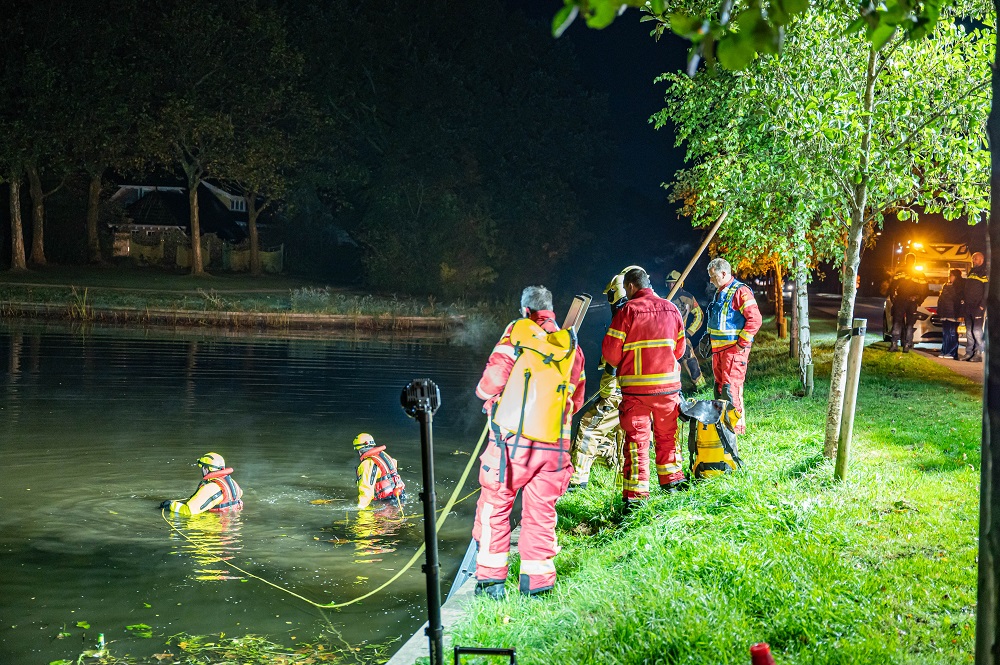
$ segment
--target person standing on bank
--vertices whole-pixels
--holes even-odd
[[[938,358],[949,358],[958,359],[959,349],[958,327],[962,314],[962,305],[964,285],[964,280],[959,269],[950,270],[948,283],[943,285],[938,299],[937,312],[942,328],[942,345]]]
[[[606,363],[606,371],[615,370],[623,396],[619,411],[620,423],[625,433],[625,444],[623,454],[623,498],[628,507],[649,497],[649,450],[651,435],[655,440],[656,471],[661,489],[675,491],[683,487],[685,479],[675,442],[681,386],[679,360],[685,352],[685,331],[679,310],[673,303],[657,295],[651,287],[648,274],[641,268],[635,267],[624,274],[623,281],[628,300],[614,316],[602,344],[602,353]]]
[[[984,343],[983,332],[987,294],[988,290],[989,274],[984,255],[979,252],[972,254],[973,265],[964,281],[963,298],[967,340],[965,356],[963,360],[973,362],[983,362]]]
[[[745,413],[743,391],[749,355],[754,336],[761,326],[762,318],[751,289],[733,276],[731,266],[724,258],[714,258],[708,265],[709,279],[717,290],[707,309],[707,333],[710,337],[716,399],[727,399],[739,413],[739,419],[733,430],[738,434],[745,433]]]
[[[917,311],[930,291],[922,271],[916,267],[916,257],[912,252],[905,255],[903,269],[896,273],[889,285],[887,294],[892,303],[892,321],[891,342],[888,352],[895,352],[902,346],[902,353],[908,353],[913,346],[913,336],[917,318]]]
[[[511,537],[510,513],[518,492],[522,493],[521,530],[518,546],[520,557],[519,591],[530,597],[552,590],[557,575],[553,559],[560,550],[556,538],[556,501],[567,489],[572,472],[569,439],[572,415],[583,406],[585,385],[584,360],[573,329],[560,330],[553,310],[551,293],[542,285],[525,287],[520,300],[522,317],[509,324],[492,352],[475,391],[490,418],[489,444],[481,457],[480,480],[481,489],[472,535],[478,545],[475,594],[500,599],[504,597]]]
[[[707,383],[702,373],[693,342],[693,337],[701,327],[704,318],[703,311],[695,297],[683,288],[682,281],[671,301],[677,306],[686,327],[686,341],[685,352],[680,364],[691,380],[695,391],[701,390]],[[669,292],[681,277],[681,273],[675,270],[667,275],[665,285]]]

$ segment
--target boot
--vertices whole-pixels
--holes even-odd
[[[689,484],[686,478],[660,485],[661,490],[667,493],[677,493],[689,489]]]
[[[495,600],[503,600],[506,596],[506,591],[504,582],[490,581],[477,581],[474,593],[475,596],[486,596]]]
[[[979,353],[978,353],[973,356],[973,357],[969,359],[969,362],[978,363],[982,363],[983,361],[983,355]]]
[[[902,353],[909,353],[911,347],[909,346],[903,346],[902,351]]]
[[[891,342],[889,349],[888,347],[888,352],[892,353],[896,352],[900,349],[899,348],[896,342]]]

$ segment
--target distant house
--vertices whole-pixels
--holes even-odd
[[[174,229],[178,229],[190,236],[190,213],[187,189],[179,186],[129,185],[119,185],[119,190],[110,198],[110,203],[120,205],[124,211],[124,221],[130,231],[145,231],[151,235]],[[232,243],[239,243],[246,239],[248,219],[244,199],[203,181],[198,192],[198,201],[200,230],[201,234],[214,234],[222,240]]]

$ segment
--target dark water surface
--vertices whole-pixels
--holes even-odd
[[[60,658],[73,659],[104,633],[115,655],[164,652],[163,639],[178,633],[265,634],[284,644],[309,641],[332,627],[353,643],[408,637],[424,620],[424,579],[417,565],[383,593],[342,610],[322,611],[218,561],[215,556],[319,603],[347,600],[373,589],[398,571],[421,543],[419,427],[402,413],[398,399],[401,388],[413,378],[429,376],[440,385],[444,405],[434,419],[439,506],[450,494],[485,423],[473,391],[488,351],[439,342],[366,339],[279,340],[215,337],[202,334],[67,328],[0,322],[0,664],[45,664]],[[411,499],[401,515],[361,515],[354,510],[356,457],[350,442],[359,431],[370,431],[397,459]],[[207,515],[165,523],[157,507],[164,498],[188,498],[201,475],[193,462],[208,450],[223,454],[246,493],[241,515]],[[451,582],[469,539],[474,497],[458,506],[441,532],[442,580]],[[124,629],[133,624],[149,624],[155,637],[140,640]],[[473,471],[463,495],[479,486]]]

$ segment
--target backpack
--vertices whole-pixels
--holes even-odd
[[[680,419],[691,423],[688,444],[690,459],[691,475],[696,479],[704,479],[726,474],[741,467],[742,463],[737,451],[737,438],[733,427],[739,419],[739,413],[727,400],[699,400],[692,399],[680,401]]]

